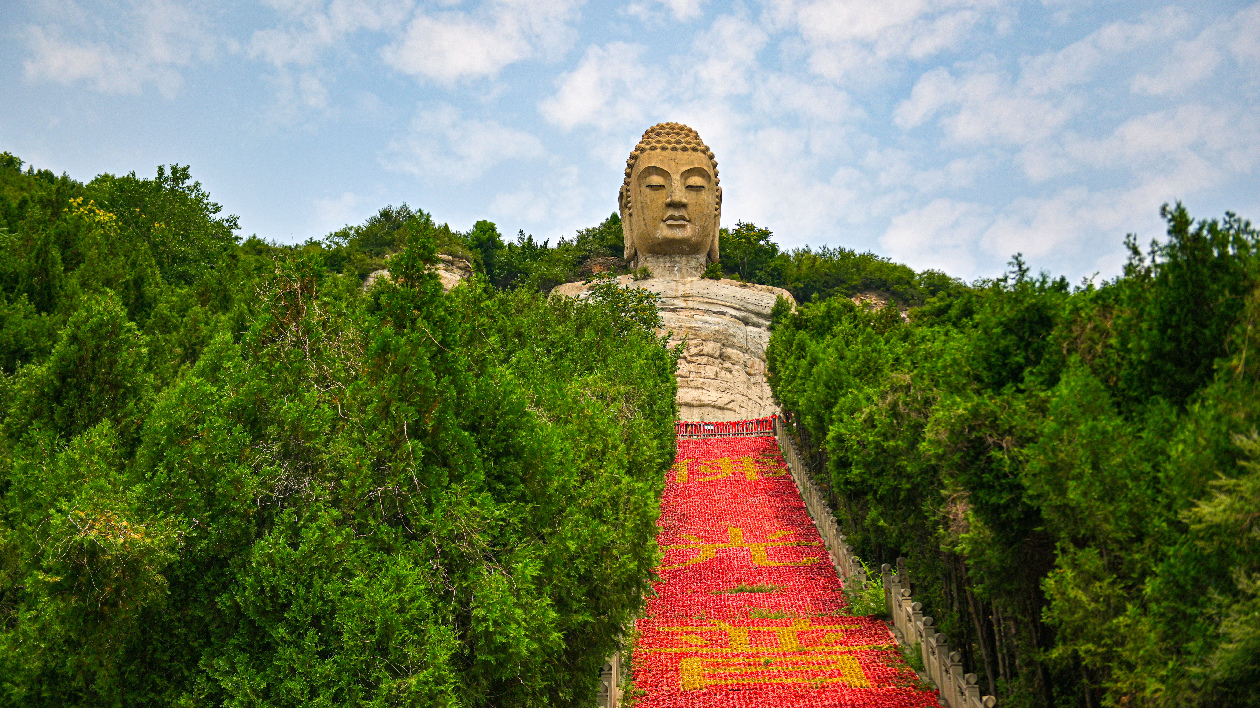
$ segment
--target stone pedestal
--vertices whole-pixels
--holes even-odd
[[[728,421],[762,417],[777,412],[767,381],[765,356],[772,310],[778,297],[784,297],[794,305],[793,297],[784,289],[729,280],[709,280],[692,277],[672,278],[655,277],[658,271],[649,264],[654,277],[640,281],[624,275],[616,280],[622,285],[641,288],[657,294],[664,329],[671,333],[670,346],[686,340],[685,350],[677,371],[679,415],[682,420]],[[589,288],[586,283],[568,283],[554,289],[552,294],[584,298]]]

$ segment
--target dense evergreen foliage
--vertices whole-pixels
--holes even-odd
[[[651,296],[601,283],[586,303],[545,296],[556,284],[626,270],[618,215],[553,245],[523,234],[508,242],[488,220],[462,234],[405,205],[296,247],[245,238],[183,167],[159,168],[155,179],[103,175],[86,184],[31,168],[0,154],[0,705],[583,705],[592,697],[599,666],[649,586],[662,470],[672,461],[676,352],[666,349]],[[781,252],[770,231],[742,221],[722,234],[722,259],[707,275],[783,286],[803,305],[777,308],[769,355],[772,382],[860,554],[879,564],[906,555],[916,595],[1003,706],[1260,706],[1260,354],[1260,235],[1236,216],[1196,223],[1179,206],[1165,211],[1169,239],[1132,252],[1123,276],[1098,285],[1032,275],[1017,257],[1008,276],[971,285],[837,247]],[[437,252],[467,259],[479,275],[445,294],[431,271]],[[849,299],[870,293],[889,303],[881,310]]]
[[[794,313],[780,307],[768,354],[773,388],[809,446],[855,546],[869,561],[890,562],[905,554],[916,596],[989,691],[1009,706],[1260,706],[1260,356],[1260,236],[1238,217],[1195,223],[1179,205],[1165,211],[1169,238],[1144,252],[1130,241],[1131,257],[1123,275],[1097,286],[1032,275],[1017,257],[1009,275],[968,288],[949,287],[903,317],[893,306],[874,311],[840,297],[803,305]]]
[[[237,238],[235,225],[181,167],[158,171],[156,179],[104,175],[87,184],[28,168],[6,153],[0,164],[0,705],[588,705],[600,667],[649,585],[662,472],[672,461],[676,354],[654,333],[655,307],[640,293],[602,284],[588,302],[546,298],[535,289],[497,290],[478,277],[445,294],[430,270],[437,249],[474,255],[478,243],[406,207],[384,210],[364,224],[294,248]],[[392,276],[364,289],[362,276],[387,264]]]
[[[710,266],[705,277],[724,277],[780,287],[789,291],[799,303],[836,296],[848,297],[873,294],[904,307],[919,305],[941,292],[965,288],[963,283],[938,271],[930,270],[917,273],[910,268],[871,253],[860,253],[844,248],[823,246],[817,249],[806,247],[781,253],[770,230],[740,221],[733,229],[722,229],[720,242],[721,262]]]

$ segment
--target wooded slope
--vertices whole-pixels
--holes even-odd
[[[1072,288],[1064,279],[1031,275],[1017,257],[1008,276],[940,293],[904,318],[894,308],[866,310],[841,297],[804,305],[793,315],[781,308],[768,352],[772,386],[783,406],[795,415],[851,539],[863,557],[879,564],[906,555],[916,596],[986,687],[1009,706],[1235,706],[1260,704],[1260,293],[1260,238],[1249,223],[1234,216],[1195,223],[1180,205],[1165,209],[1169,237],[1144,251],[1130,240],[1131,257],[1122,277]]]
[[[675,354],[654,333],[655,307],[636,293],[605,286],[589,303],[546,299],[535,290],[500,292],[477,279],[445,295],[428,269],[436,244],[452,245],[451,232],[421,212],[392,210],[323,243],[288,248],[236,237],[236,225],[179,166],[151,180],[103,175],[87,184],[33,170],[6,153],[0,167],[0,705],[587,705],[593,697],[601,663],[648,588],[663,472],[674,460]],[[363,291],[361,277],[388,256],[392,278]]]

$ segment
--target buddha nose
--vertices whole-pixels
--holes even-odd
[[[670,185],[666,206],[686,206],[687,203],[686,198],[685,186],[681,180],[676,180]]]

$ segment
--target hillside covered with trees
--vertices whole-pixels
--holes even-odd
[[[663,470],[674,461],[675,353],[655,333],[655,306],[636,292],[602,286],[588,303],[546,298],[535,288],[499,290],[479,278],[445,294],[429,269],[437,250],[466,250],[468,240],[419,211],[392,209],[320,241],[289,248],[238,237],[237,228],[181,166],[158,170],[155,179],[102,175],[87,183],[28,168],[7,152],[0,163],[0,705],[521,705],[586,705],[594,694],[601,664],[649,586]],[[362,276],[387,262],[392,275],[365,290]]]
[[[773,389],[813,456],[814,473],[829,490],[850,541],[873,566],[905,555],[916,598],[1003,706],[1260,706],[1260,280],[1260,234],[1238,216],[1195,222],[1180,205],[1165,210],[1169,236],[1144,250],[1132,239],[1124,275],[1097,285],[1032,274],[1017,257],[1007,276],[937,293],[909,313],[860,307],[841,297],[779,309],[768,355]]]
[[[554,244],[523,234],[506,240],[489,220],[461,233],[406,205],[384,208],[363,223],[293,246],[246,238],[183,167],[159,168],[154,179],[102,175],[86,183],[27,167],[10,154],[0,155],[0,705],[587,705],[600,667],[650,588],[663,472],[673,462],[677,351],[667,348],[651,296],[604,282],[585,303],[546,296],[559,283],[626,271],[618,215]],[[971,284],[842,248],[780,250],[770,231],[742,221],[722,232],[722,261],[705,274],[785,287],[802,305],[777,307],[769,355],[772,385],[859,555],[876,565],[905,556],[916,597],[1002,706],[1260,706],[1260,335],[1260,235],[1241,218],[1196,222],[1179,206],[1165,210],[1169,237],[1142,249],[1134,241],[1124,275],[1097,285],[1032,274],[1017,256],[1007,276]],[[431,270],[439,252],[468,260],[478,275],[445,294]]]

